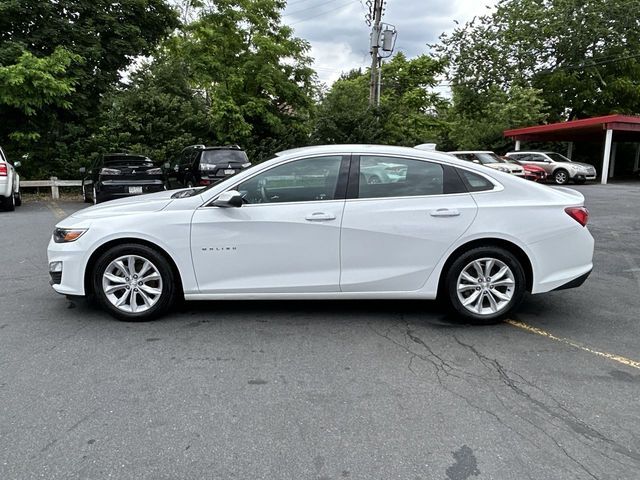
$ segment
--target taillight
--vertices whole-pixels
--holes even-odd
[[[588,210],[584,207],[569,207],[565,208],[565,212],[580,224],[584,227],[587,225],[589,218],[589,214]]]
[[[7,176],[8,174],[8,168],[6,164],[4,163],[0,163],[0,176]]]
[[[202,186],[206,186],[210,184],[211,182],[210,180],[206,179],[202,179],[197,183]]]

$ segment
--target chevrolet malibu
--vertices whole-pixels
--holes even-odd
[[[69,296],[89,296],[119,320],[148,320],[163,314],[178,297],[191,300],[308,299],[444,299],[456,316],[474,323],[493,323],[505,317],[517,307],[527,292],[537,294],[580,286],[591,272],[594,241],[586,226],[589,217],[581,193],[568,189],[547,187],[440,153],[400,147],[345,145],[310,147],[288,151],[210,187],[161,192],[113,201],[76,212],[56,226],[48,250],[51,283],[56,292]],[[369,183],[364,172],[382,170],[393,164],[394,174]]]

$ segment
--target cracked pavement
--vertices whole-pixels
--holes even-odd
[[[45,247],[56,218],[45,202],[28,202],[13,215],[0,211],[1,277],[0,302],[0,477],[4,480],[40,478],[55,479],[382,479],[607,479],[636,478],[640,469],[640,371],[506,324],[478,328],[454,323],[432,302],[223,302],[187,303],[169,316],[153,323],[131,324],[117,322],[85,302],[71,303],[48,288]],[[595,273],[582,288],[527,298],[515,319],[598,350],[640,360],[640,184],[577,187],[585,194],[592,217],[590,228],[596,240]],[[70,213],[83,204],[59,202],[59,207]]]

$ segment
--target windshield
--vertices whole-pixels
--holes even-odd
[[[483,164],[490,164],[503,163],[503,162],[496,154],[492,153],[477,153],[475,154],[481,162]]]
[[[241,150],[221,149],[215,149],[213,150],[206,150],[202,153],[201,162],[203,164],[216,164],[239,163],[243,164],[248,162],[248,158],[245,152]]]
[[[217,187],[228,180],[233,177],[229,177],[221,182],[217,183],[212,183],[205,187],[199,187],[186,190],[178,192],[171,197],[173,198],[183,198],[193,196],[197,194],[201,194],[209,190],[214,187]],[[243,173],[252,169],[258,165],[253,165],[241,171]]]
[[[547,156],[551,158],[553,161],[558,162],[571,162],[571,160],[564,156],[560,154],[556,153],[547,153]]]

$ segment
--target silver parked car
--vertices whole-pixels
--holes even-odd
[[[582,184],[589,180],[596,180],[596,171],[594,166],[586,163],[573,162],[568,158],[560,154],[553,152],[531,152],[517,151],[506,153],[507,157],[514,159],[523,164],[528,164],[542,167],[547,172],[547,178],[554,180],[556,184],[563,185],[571,181],[577,184]]]

